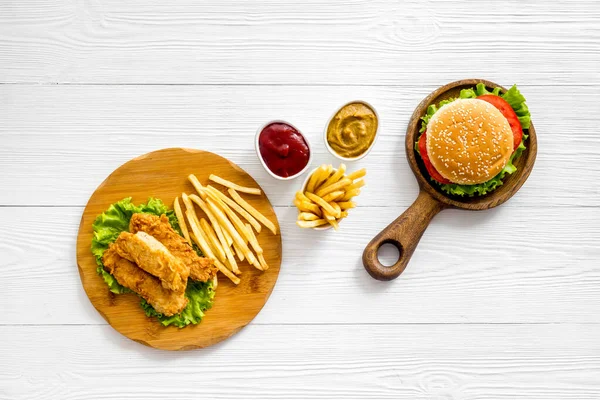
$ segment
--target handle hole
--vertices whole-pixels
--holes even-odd
[[[382,265],[386,267],[390,267],[397,263],[400,258],[401,254],[400,245],[392,242],[386,242],[379,247],[377,253],[377,257],[379,261]]]

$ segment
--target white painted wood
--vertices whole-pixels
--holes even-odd
[[[179,1],[175,5],[167,2],[104,0],[46,2],[38,0],[24,2],[6,1],[0,5],[0,74],[3,82],[128,83],[202,83],[387,84],[418,84],[437,85],[460,78],[484,76],[497,81],[560,85],[597,83],[600,76],[597,66],[600,35],[600,17],[596,0],[566,1],[505,1],[501,2],[463,1],[340,1],[248,2],[243,0]]]
[[[403,210],[398,207],[358,207],[341,225],[341,230],[320,232],[302,230],[294,224],[296,209],[277,207],[276,211],[281,225],[284,255],[281,274],[270,300],[255,321],[262,324],[395,323],[521,323],[600,322],[600,247],[600,215],[597,208],[499,208],[486,212],[445,211],[436,217],[424,236],[405,273],[396,281],[389,283],[376,282],[367,275],[361,264],[361,253],[368,241]],[[2,324],[106,324],[89,302],[81,286],[75,258],[75,241],[82,208],[0,208],[0,252],[0,269],[3,273],[0,307],[3,311]]]
[[[352,98],[365,98],[378,109],[381,119],[380,136],[372,152],[363,160],[351,164],[350,168],[368,167],[368,186],[361,195],[360,204],[367,205],[408,207],[416,196],[416,183],[405,160],[404,137],[407,123],[415,107],[434,87],[395,87],[183,86],[43,86],[5,85],[0,88],[0,166],[2,183],[11,190],[0,191],[0,204],[17,205],[85,205],[93,190],[119,165],[146,152],[166,147],[195,147],[219,153],[237,163],[259,181],[275,205],[289,205],[302,180],[283,183],[270,177],[258,162],[254,149],[254,135],[258,127],[273,118],[287,119],[302,129],[313,145],[316,163],[337,162],[325,149],[322,132],[329,117],[340,105]],[[528,99],[539,139],[539,154],[533,173],[524,187],[507,206],[600,206],[600,187],[591,184],[600,174],[600,137],[597,133],[600,125],[600,113],[590,111],[594,104],[600,104],[600,86],[561,87],[561,96],[556,96],[555,89],[544,86],[526,86],[521,88]],[[553,190],[558,182],[568,183],[568,189]]]
[[[596,0],[566,1],[353,1],[254,2],[227,0],[161,2],[106,0],[67,1],[0,1],[0,355],[0,399],[148,399],[177,398],[336,399],[600,399],[600,134],[600,4]],[[229,340],[210,349],[175,354],[148,349],[115,333],[90,305],[80,284],[75,261],[75,240],[81,212],[92,191],[116,166],[146,151],[175,146],[202,148],[226,156],[251,173],[267,191],[282,225],[284,256],[280,278],[268,303],[251,325]],[[482,77],[507,85],[517,83],[527,97],[539,138],[539,157],[530,179],[514,199],[498,209],[482,212],[443,211],[427,230],[406,272],[396,282],[375,282],[364,272],[359,258],[367,241],[412,203],[418,190],[404,158],[403,138],[408,118],[420,100],[442,83],[469,77]],[[276,183],[261,168],[251,147],[255,128],[272,118],[285,118],[299,126],[314,144],[317,163],[334,161],[324,150],[321,135],[324,122],[340,104],[358,97],[373,103],[381,116],[381,135],[372,154],[352,167],[368,167],[368,184],[358,200],[360,204],[338,233],[303,231],[294,226],[295,209],[288,206],[299,182]]]
[[[0,375],[1,400],[34,400],[52,398],[70,400],[196,398],[223,399],[395,399],[418,400],[441,399],[471,400],[480,399],[598,399],[600,395],[600,325],[368,325],[353,324],[337,326],[276,325],[268,326],[251,325],[229,340],[209,349],[177,353],[152,350],[125,338],[107,326],[46,326],[33,329],[21,326],[0,326],[0,347],[5,367]]]

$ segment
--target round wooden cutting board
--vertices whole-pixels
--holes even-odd
[[[93,231],[92,224],[96,217],[107,209],[109,205],[129,196],[135,205],[144,202],[150,197],[160,198],[170,209],[175,197],[184,192],[191,194],[196,192],[186,177],[193,172],[203,185],[209,184],[208,178],[211,173],[247,187],[260,187],[254,179],[235,164],[213,153],[190,149],[172,148],[149,153],[127,162],[112,173],[93,193],[83,213],[77,239],[77,262],[83,286],[91,302],[112,327],[129,338],[145,345],[166,350],[183,350],[206,347],[222,341],[237,332],[251,321],[263,307],[274,287],[280,270],[282,248],[277,217],[264,191],[260,196],[241,194],[244,198],[277,226],[278,235],[274,235],[264,227],[258,235],[258,239],[270,268],[263,273],[245,262],[239,264],[242,271],[241,282],[236,286],[219,272],[219,282],[213,306],[206,314],[201,323],[180,329],[172,326],[164,327],[155,319],[146,317],[140,305],[140,298],[132,293],[116,295],[108,291],[108,287],[96,272],[96,263],[90,249]],[[215,187],[225,192],[221,185],[210,183]]]

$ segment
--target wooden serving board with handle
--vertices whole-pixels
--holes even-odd
[[[276,215],[264,192],[259,196],[240,194],[251,204],[273,222],[277,226],[278,235],[273,235],[265,226],[257,237],[270,268],[263,273],[244,262],[239,264],[242,271],[241,282],[237,286],[220,273],[213,306],[200,323],[182,328],[162,326],[156,319],[146,317],[140,305],[140,298],[132,293],[116,295],[111,292],[96,271],[97,265],[90,249],[93,232],[92,224],[96,217],[108,208],[110,204],[130,196],[135,204],[143,203],[150,197],[160,198],[171,209],[174,198],[184,192],[191,194],[196,192],[186,177],[193,172],[204,186],[209,183],[208,178],[211,173],[247,187],[260,187],[254,179],[235,164],[216,154],[199,150],[172,148],[149,153],[127,162],[112,173],[94,192],[85,209],[81,220],[77,241],[77,261],[82,284],[92,304],[114,329],[131,339],[148,346],[168,350],[183,350],[207,347],[230,337],[249,323],[263,307],[272,291],[278,277],[282,255],[281,237]],[[215,187],[226,192],[220,185],[210,182]],[[199,217],[203,214],[197,209]]]
[[[466,197],[449,196],[441,190],[437,184],[432,183],[421,160],[417,155],[414,147],[422,123],[421,118],[431,104],[438,104],[441,100],[458,97],[461,90],[475,87],[479,83],[483,83],[490,90],[500,86],[502,94],[507,90],[496,83],[481,79],[468,79],[450,83],[439,88],[426,97],[416,108],[409,122],[405,139],[405,149],[409,165],[419,185],[419,195],[413,204],[401,215],[374,238],[366,247],[363,253],[363,264],[368,273],[374,278],[380,280],[392,280],[399,276],[406,267],[423,234],[433,217],[446,208],[457,208],[467,210],[486,210],[502,204],[512,197],[523,185],[531,173],[537,154],[537,138],[533,123],[526,132],[529,136],[525,143],[526,149],[514,163],[517,168],[516,172],[505,177],[502,186],[484,196]],[[390,267],[383,266],[378,259],[378,250],[382,245],[388,243],[396,246],[400,255],[398,261]]]

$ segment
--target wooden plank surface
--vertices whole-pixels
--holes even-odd
[[[288,119],[307,135],[316,152],[315,163],[338,162],[324,149],[323,129],[330,115],[349,98],[364,98],[377,108],[381,119],[380,136],[368,158],[349,164],[349,168],[368,167],[367,184],[385,182],[385,190],[378,190],[381,186],[363,191],[359,200],[361,205],[394,206],[408,207],[416,197],[416,182],[405,159],[404,136],[408,120],[414,108],[434,87],[379,87],[197,86],[39,86],[3,85],[0,89],[0,141],[0,168],[4,184],[15,189],[0,192],[0,205],[84,205],[96,186],[119,165],[143,153],[166,147],[191,147],[212,151],[230,159],[245,169],[262,185],[275,206],[289,205],[302,180],[282,183],[270,177],[258,162],[254,149],[254,135],[258,127],[273,118]],[[526,86],[521,89],[526,94],[538,135],[539,153],[532,175],[523,188],[507,205],[520,207],[589,205],[600,206],[600,187],[589,184],[600,175],[600,136],[596,133],[600,122],[600,113],[580,111],[600,102],[600,86],[561,87],[562,96],[556,96],[545,86]],[[557,186],[557,182],[569,182],[567,190],[555,190],[550,197],[547,191]],[[576,124],[569,118],[565,115],[576,116]]]
[[[600,255],[600,214],[596,208],[563,208],[511,209],[504,207],[476,213],[448,209],[435,218],[423,238],[404,274],[396,281],[387,284],[370,279],[362,267],[360,257],[367,242],[402,210],[389,207],[358,207],[340,226],[340,231],[317,232],[298,229],[294,224],[296,212],[294,208],[276,207],[282,231],[284,257],[280,276],[271,297],[255,321],[262,324],[301,323],[309,324],[346,323],[523,323],[600,322],[600,271],[596,265]],[[0,248],[3,254],[0,265],[4,278],[0,307],[3,311],[3,324],[105,324],[103,320],[91,306],[82,289],[76,266],[74,244],[82,209],[69,207],[15,208],[1,208]],[[30,293],[46,293],[41,298]]]
[[[441,399],[517,399],[527,398],[544,400],[597,399],[600,392],[600,325],[363,325],[357,324],[333,326],[280,325],[262,326],[252,324],[229,341],[208,349],[182,353],[170,353],[146,348],[121,336],[107,326],[52,326],[35,329],[21,326],[0,326],[0,347],[4,363],[11,365],[0,373],[0,400],[34,400],[52,398],[75,400],[130,398],[159,399],[169,398],[252,399],[395,399],[418,400]]]
[[[600,399],[600,157],[600,4],[597,0],[567,1],[357,1],[353,0],[289,2],[226,0],[164,2],[104,0],[69,1],[0,1],[0,285],[4,293],[0,298],[0,400],[27,399],[203,398],[310,399]],[[119,335],[94,311],[79,282],[75,261],[75,238],[83,207],[96,186],[119,165],[147,151],[178,146],[205,149],[225,156],[249,172],[265,189],[281,222],[284,253],[279,281],[261,314],[237,336],[212,348],[182,355],[150,350]],[[420,100],[441,84],[464,78],[484,78],[506,85],[517,83],[527,98],[539,138],[539,153],[532,175],[516,197],[498,209],[475,213],[446,210],[433,220],[405,273],[396,282],[384,283],[370,279],[359,262],[362,249],[375,234],[413,202],[418,190],[403,155],[403,139],[409,117]],[[380,140],[367,158],[349,168],[368,167],[368,185],[358,199],[359,206],[336,233],[298,230],[291,199],[300,182],[276,183],[261,169],[252,146],[255,129],[268,120],[282,117],[299,126],[315,146],[315,163],[334,162],[322,144],[323,125],[337,107],[351,99],[365,99],[376,107],[381,118]]]
[[[600,14],[596,0],[523,2],[518,0],[495,2],[469,1],[413,1],[400,3],[391,0],[367,2],[350,0],[323,2],[316,0],[297,2],[259,2],[213,0],[199,3],[193,0],[178,1],[176,5],[162,2],[103,0],[47,2],[32,0],[25,2],[4,1],[0,8],[0,75],[4,82],[93,83],[163,83],[184,84],[197,83],[360,84],[421,84],[436,85],[468,77],[489,79],[493,81],[559,85],[589,84],[600,77],[597,66],[600,35]]]

